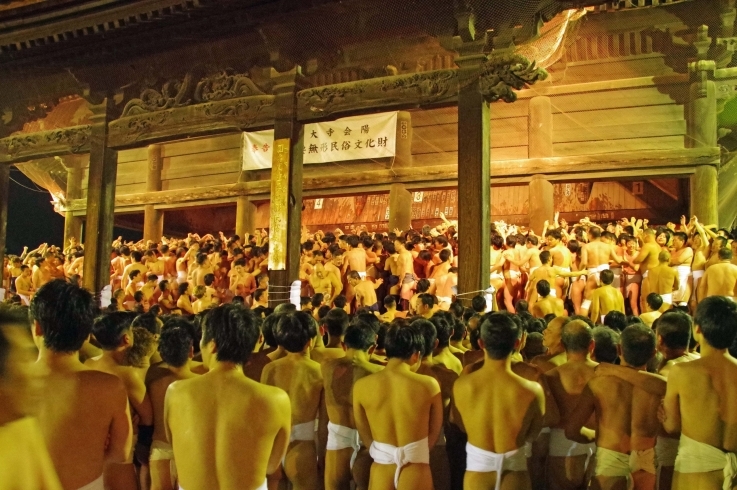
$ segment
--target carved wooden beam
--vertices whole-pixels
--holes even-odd
[[[528,182],[531,175],[542,174],[550,181],[581,180],[591,180],[604,178],[621,179],[652,177],[661,177],[693,174],[697,165],[720,165],[720,148],[696,148],[690,149],[641,151],[569,157],[538,158],[521,160],[493,161],[492,165],[494,169],[491,184],[518,184]],[[411,189],[426,189],[438,187],[455,187],[457,183],[457,165],[447,165],[371,170],[349,173],[331,167],[311,171],[307,167],[303,181],[304,197],[354,194],[372,192],[387,192],[391,183],[404,183]],[[257,174],[261,179],[248,182],[172,191],[151,192],[116,196],[116,209],[130,209],[150,204],[164,206],[181,203],[209,201],[247,195],[255,199],[269,200],[270,180],[266,171],[261,171]],[[84,214],[86,199],[71,200],[64,210]]]
[[[122,117],[110,123],[108,142],[109,146],[116,149],[130,148],[167,140],[180,139],[185,135],[189,137],[210,135],[219,133],[234,132],[272,126],[274,121],[274,95],[257,95],[216,101]]]
[[[89,125],[78,126],[26,134],[20,134],[0,139],[0,163],[18,163],[41,158],[89,152],[91,129]]]

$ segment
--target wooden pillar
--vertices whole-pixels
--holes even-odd
[[[554,218],[554,193],[553,184],[546,179],[544,175],[533,175],[529,185],[529,225],[531,229],[537,233],[542,233],[544,223],[547,219],[552,225]]]
[[[70,158],[70,163],[67,167],[66,197],[67,201],[81,198],[81,187],[83,175],[83,170],[80,162],[75,158]],[[74,238],[80,243],[82,230],[82,217],[74,216],[71,211],[65,211],[65,217],[64,240],[64,247],[68,246],[70,238]]]
[[[459,294],[482,290],[489,287],[490,237],[490,114],[489,103],[481,93],[479,80],[481,66],[487,59],[484,54],[485,40],[474,41],[473,27],[466,26],[466,30],[461,31],[464,46],[459,49],[460,56],[456,59],[459,70],[458,121],[458,213],[459,257],[458,290]],[[472,24],[473,18],[467,20]]]
[[[5,255],[7,232],[8,206],[9,182],[11,165],[6,164],[0,164],[0,267],[2,267]],[[0,274],[0,288],[4,288],[2,274]]]
[[[393,167],[411,167],[413,162],[412,155],[412,141],[413,133],[411,117],[411,113],[406,111],[399,111],[397,114],[397,130],[395,156],[393,163]]]
[[[411,225],[412,201],[412,193],[406,190],[405,184],[395,183],[390,185],[389,200],[389,213],[388,230],[392,232],[395,228],[404,231],[409,230]]]
[[[545,96],[538,96],[530,99],[528,111],[528,157],[532,158],[553,157],[553,122],[550,98]]]
[[[145,241],[159,242],[163,235],[163,219],[164,215],[163,211],[156,209],[152,203],[144,206],[144,224],[143,237]],[[156,192],[161,191],[162,155],[162,149],[161,145],[148,145],[148,152],[147,192]]]
[[[696,172],[691,176],[690,181],[691,215],[697,217],[699,221],[705,224],[718,224],[718,189],[717,170],[716,166],[708,165],[700,165],[696,167]]]
[[[250,200],[248,196],[240,196],[237,198],[236,217],[236,234],[242,239],[242,243],[245,243],[247,236],[255,230],[256,205]]]
[[[530,99],[528,111],[528,158],[534,158],[553,157],[553,121],[550,97],[538,96]],[[541,233],[545,221],[553,222],[554,216],[553,185],[542,175],[533,175],[529,185],[529,208],[528,212],[529,224],[532,230]]]
[[[269,249],[269,279],[271,291],[269,299],[272,305],[289,302],[288,288],[299,276],[302,196],[303,150],[303,127],[297,120],[297,102],[296,95],[304,82],[300,67],[296,66],[291,71],[280,73],[272,69],[273,92],[275,96],[274,144],[271,177],[270,230]]]
[[[716,66],[714,61],[700,61],[689,64],[689,70],[691,78],[688,118],[687,133],[688,146],[693,148],[710,147],[717,147],[717,116],[716,85],[713,79]],[[691,176],[690,183],[691,214],[697,216],[700,222],[707,224],[718,224],[718,180],[716,167],[706,165],[696,167],[696,172]]]
[[[97,295],[109,282],[110,256],[113,234],[117,164],[117,152],[107,147],[108,125],[115,104],[111,97],[107,97],[101,105],[90,105],[93,115],[91,119],[90,154],[85,232],[84,286]]]

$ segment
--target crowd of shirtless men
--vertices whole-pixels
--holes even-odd
[[[634,218],[602,227],[585,219],[572,226],[557,218],[538,235],[527,229],[496,222],[491,233],[490,288],[464,294],[457,291],[457,236],[455,223],[381,235],[354,228],[345,234],[303,231],[300,262],[301,302],[289,303],[290,289],[268,285],[268,238],[263,230],[247,237],[196,236],[153,243],[113,243],[109,293],[93,294],[80,287],[84,256],[82,247],[72,240],[64,250],[45,245],[9,259],[3,268],[4,303],[0,309],[0,489],[124,490],[399,489],[715,489],[737,489],[737,332],[737,265],[731,233],[691,220],[656,228]]]

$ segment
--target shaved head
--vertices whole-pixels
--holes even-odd
[[[567,352],[576,353],[587,352],[593,338],[593,333],[591,328],[583,320],[572,320],[563,326],[561,341]]]

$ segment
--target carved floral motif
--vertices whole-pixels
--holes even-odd
[[[519,90],[547,78],[548,74],[543,68],[537,67],[535,63],[520,55],[510,54],[491,58],[482,65],[479,82],[481,93],[491,101],[502,100],[509,103],[516,101],[517,97],[515,90]]]
[[[89,125],[84,125],[41,132],[11,136],[6,138],[0,139],[0,152],[4,153],[12,159],[19,155],[30,153],[37,149],[42,150],[45,146],[58,147],[67,147],[69,152],[74,153],[78,153],[88,148],[91,130]],[[0,160],[4,159],[0,156]]]
[[[194,96],[195,101],[200,102],[204,102],[217,101],[259,95],[265,95],[246,74],[229,74],[226,70],[215,75],[208,77],[202,79],[197,85]]]
[[[123,113],[123,117],[137,115],[179,107],[188,105],[192,100],[186,98],[192,87],[192,74],[188,73],[182,81],[176,80],[170,80],[165,83],[160,91],[149,88],[143,90],[139,98],[131,99],[124,108]]]

